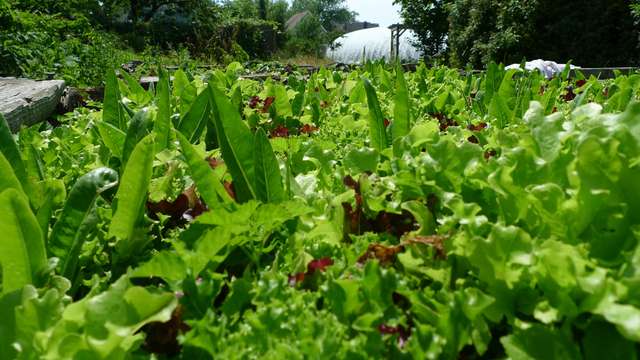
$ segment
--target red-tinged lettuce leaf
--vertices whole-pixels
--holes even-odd
[[[396,255],[404,251],[404,246],[387,246],[380,244],[370,244],[367,249],[365,253],[358,258],[357,262],[360,264],[364,264],[368,261],[374,259],[379,261],[381,265],[386,266],[393,264],[396,260]]]
[[[223,158],[232,177],[236,196],[240,202],[245,202],[249,200],[257,198],[257,193],[255,189],[255,171],[254,148],[252,139],[253,135],[249,128],[241,118],[240,115],[228,99],[221,91],[210,85],[208,88],[212,98],[212,111],[215,128]]]
[[[334,264],[334,260],[328,257],[323,257],[325,258],[315,259],[309,262],[307,271],[308,273],[312,273],[318,271],[324,272],[327,268],[328,267]]]
[[[275,100],[275,98],[276,97],[270,96],[266,98],[265,98],[261,112],[264,113],[270,112],[269,111],[270,109]]]

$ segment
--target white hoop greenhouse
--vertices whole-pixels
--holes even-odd
[[[391,48],[391,30],[385,27],[377,27],[350,32],[335,40],[334,44],[340,44],[334,49],[327,50],[327,56],[334,61],[349,64],[362,62],[363,54],[367,60],[377,60],[382,59],[389,60]],[[399,53],[401,61],[417,60],[421,58],[421,53],[411,42],[415,39],[415,35],[411,30],[407,30],[400,38]]]

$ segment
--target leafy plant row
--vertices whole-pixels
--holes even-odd
[[[639,181],[640,136],[639,75],[621,76],[609,81],[561,76],[547,81],[539,73],[524,73],[491,64],[486,74],[463,76],[453,69],[419,67],[415,73],[405,75],[400,68],[373,63],[351,73],[323,70],[307,79],[293,72],[283,82],[242,80],[238,63],[201,75],[160,71],[160,81],[145,91],[133,77],[108,72],[104,102],[65,116],[60,127],[22,129],[16,139],[0,118],[0,176],[1,240],[0,358],[149,357],[152,353],[185,358],[444,358],[585,359],[606,357],[637,358],[640,329],[640,249],[636,232],[640,202],[634,191]]]

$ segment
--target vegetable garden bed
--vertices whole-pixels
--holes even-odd
[[[226,70],[213,70],[202,75],[160,71],[159,82],[145,91],[136,79],[108,74],[103,103],[62,116],[58,128],[47,124],[22,129],[15,137],[0,118],[0,272],[0,358],[149,358],[152,354],[189,359],[273,358],[588,359],[636,359],[640,351],[640,160],[640,75],[629,75],[605,81],[561,76],[547,81],[537,72],[517,77],[492,63],[485,74],[461,75],[456,69],[419,67],[412,73],[375,63],[350,72],[321,70],[302,81],[295,72],[281,81],[241,79],[241,66],[233,64]]]

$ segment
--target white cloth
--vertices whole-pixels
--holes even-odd
[[[537,59],[525,63],[525,69],[531,71],[537,69],[548,79],[552,78],[555,75],[560,73],[565,70],[566,64],[559,64],[555,62],[551,61],[546,61],[541,59]],[[512,64],[504,68],[507,69],[520,69],[522,64]],[[580,67],[578,66],[570,65],[572,69]]]

